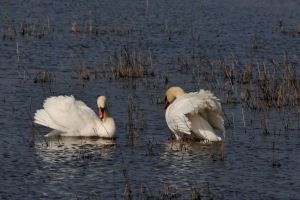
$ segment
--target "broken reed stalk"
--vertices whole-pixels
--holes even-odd
[[[50,20],[49,16],[47,16],[46,21],[45,23],[45,19],[44,19],[37,23],[32,23],[24,20],[21,24],[20,29],[19,31],[21,36],[26,37],[31,37],[39,39],[49,36],[52,31],[53,33],[53,28],[51,28],[50,24]]]
[[[276,138],[275,134],[276,136],[276,130],[274,126],[273,130],[272,139],[272,167],[280,167],[281,165],[276,157],[276,149],[275,144]]]
[[[149,4],[149,0],[146,0],[146,9],[145,13],[148,14]]]
[[[34,72],[33,77],[34,75],[33,82],[36,83],[52,83],[54,81],[54,77],[52,73],[51,75],[50,71],[49,73],[48,70],[38,70]]]
[[[20,54],[18,40],[16,43],[16,48],[17,62],[19,66],[20,57]]]
[[[243,116],[242,120],[243,118],[243,123],[245,131],[246,133],[246,125],[244,113],[244,110],[243,105],[241,109],[242,109],[242,118]]]
[[[83,80],[89,80],[90,78],[89,73],[90,75],[88,68],[89,67],[85,64],[82,64],[81,68],[80,69],[80,79]]]
[[[223,161],[224,161],[225,157],[225,145],[223,140],[221,143],[221,156],[220,160]]]
[[[279,21],[279,25],[280,31],[281,33],[285,33],[285,28],[283,19],[281,18]]]
[[[145,120],[144,119],[142,110],[138,108],[138,107],[131,96],[129,96],[128,99],[128,119],[126,124],[127,134],[127,138],[131,145],[133,145],[135,141],[135,139],[137,139],[142,131],[146,126]]]
[[[298,120],[297,119],[298,123],[298,130],[300,130],[300,110],[298,106],[297,110],[297,114]]]
[[[145,195],[146,193],[145,189],[146,189],[144,185],[142,183],[140,187],[139,199],[142,200],[146,199]]]
[[[123,195],[125,200],[131,200],[132,198],[132,191],[130,186],[129,183],[126,183],[124,188],[124,192]]]
[[[165,183],[163,187],[164,187],[160,195],[160,199],[159,197],[158,199],[166,200],[173,199],[181,199],[182,193],[181,195],[180,191],[178,187],[171,187],[169,184]]]
[[[78,33],[78,23],[75,19],[71,24],[71,32],[74,33]]]
[[[121,51],[120,55],[116,54],[113,58],[111,56],[109,63],[106,65],[109,65],[111,69],[112,77],[115,79],[123,79],[127,80],[131,82],[136,79],[141,78],[143,78],[149,76],[154,76],[154,73],[149,70],[146,69],[146,66],[152,65],[152,59],[150,54],[150,60],[149,58],[147,63],[147,61],[141,53],[132,52],[126,47],[124,47]]]
[[[134,105],[133,100],[130,96],[128,99],[128,121],[126,127],[127,125],[127,128],[128,138],[131,144],[134,144],[134,137],[136,133],[136,130],[133,117],[134,113]]]
[[[89,15],[89,34],[92,34],[93,30],[92,19],[92,15],[90,10]]]
[[[300,34],[300,24],[298,24],[297,29],[297,33]]]
[[[270,133],[267,126],[266,118],[265,115],[263,119],[261,119],[261,127],[263,134],[268,135]]]
[[[29,106],[29,110],[27,114],[28,114],[28,118],[30,119],[31,124],[30,137],[28,141],[29,143],[29,147],[34,147],[35,143],[35,126],[32,114],[31,115],[32,111],[32,100],[30,97]]]
[[[194,200],[201,200],[200,191],[200,189],[196,186],[191,186],[190,191],[191,189],[191,199]]]
[[[146,146],[146,155],[149,156],[153,156],[154,155],[154,151],[153,150],[154,146],[153,142],[154,138],[152,141],[150,140],[147,141]]]

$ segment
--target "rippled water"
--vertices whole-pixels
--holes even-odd
[[[0,190],[1,199],[119,199],[127,197],[126,188],[130,187],[132,199],[142,199],[141,188],[144,188],[144,198],[163,198],[168,194],[169,198],[188,199],[192,197],[191,187],[198,188],[202,199],[300,199],[300,164],[299,111],[290,107],[279,111],[273,108],[265,112],[243,108],[240,103],[227,103],[222,89],[223,79],[219,77],[213,82],[203,81],[202,72],[211,70],[206,64],[220,58],[230,61],[237,60],[242,63],[260,63],[267,62],[274,58],[281,58],[286,50],[291,60],[297,64],[297,80],[299,80],[300,35],[296,32],[300,22],[300,3],[294,0],[282,1],[277,0],[255,1],[220,0],[206,1],[158,1],[154,0],[136,1],[60,1],[42,2],[30,0],[18,1],[2,1],[0,8],[1,23],[0,60],[0,86],[1,92],[0,111],[0,169],[1,173]],[[165,90],[171,85],[180,85],[187,91],[193,91],[200,88],[209,89],[219,96],[223,104],[227,128],[224,146],[224,161],[222,157],[222,144],[200,145],[196,143],[180,144],[170,139],[170,133],[165,122],[162,102]],[[49,141],[45,141],[42,136],[49,132],[49,129],[32,124],[32,117],[36,109],[41,108],[44,99],[50,95],[73,95],[96,110],[96,97],[103,94],[109,97],[111,112],[115,119],[118,127],[118,137],[116,141],[108,141],[97,139],[62,138]],[[109,66],[110,61],[120,54],[125,47],[133,54],[141,56],[149,73],[146,77],[137,79],[132,82],[113,78]],[[133,140],[128,132],[128,97],[133,99],[136,110],[133,117],[136,128]],[[87,66],[90,72],[90,80],[86,81],[80,78],[80,70],[83,65]],[[263,134],[261,120],[266,117],[271,134]],[[200,63],[191,65],[190,60],[195,57],[201,60],[201,74],[198,72]],[[74,21],[78,24],[77,31],[72,33],[71,28]],[[280,20],[284,25],[281,31]],[[253,47],[254,39],[257,46]]]

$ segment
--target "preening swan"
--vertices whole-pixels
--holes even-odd
[[[97,116],[93,110],[87,106],[84,102],[77,100],[72,96],[54,96],[46,99],[43,106],[43,109],[37,110],[34,117],[34,122],[41,125],[57,130],[53,132],[46,135],[47,136],[51,136],[55,133],[62,136],[81,136],[85,137],[96,136],[106,138],[116,138],[116,128],[115,123],[113,118],[109,116],[107,111],[106,104],[106,96],[98,96],[97,103],[99,111],[99,116]]]
[[[218,129],[225,132],[224,124],[224,120],[222,116],[222,110],[221,105],[219,99],[214,96],[210,91],[202,89],[198,92],[185,93],[182,88],[178,87],[171,87],[166,91],[165,100],[165,105],[166,111],[165,115],[167,124],[169,128],[175,135],[177,140],[184,138],[196,139],[195,138],[211,141],[222,141],[221,137],[217,136],[213,129]]]

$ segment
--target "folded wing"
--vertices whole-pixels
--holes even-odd
[[[81,101],[76,101],[73,96],[58,96],[56,97],[51,97],[46,99],[43,105],[44,109],[38,110],[35,114],[34,118],[36,123],[58,130],[63,132],[73,130],[71,131],[75,131],[82,130],[85,126],[85,125],[98,118],[93,111]]]
[[[202,118],[204,118],[213,128],[218,129],[224,131],[224,121],[222,117],[222,110],[221,105],[219,99],[214,96],[210,91],[200,90],[199,92],[189,93],[183,95],[176,99],[168,108],[166,115],[167,123],[169,127],[172,131],[184,133],[191,134],[192,124],[190,120],[188,119],[188,115],[200,114]]]

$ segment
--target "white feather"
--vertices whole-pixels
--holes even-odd
[[[107,117],[102,120],[96,115],[94,111],[87,106],[84,102],[80,101],[76,101],[73,96],[57,96],[55,97],[50,97],[46,99],[43,106],[44,108],[36,111],[34,118],[36,123],[56,130],[60,131],[62,136],[91,136],[108,137],[110,138],[115,137],[115,133],[116,127],[113,118]]]
[[[193,134],[196,137],[211,141],[219,141],[222,139],[216,135],[213,128],[225,131],[224,125],[224,121],[222,117],[222,110],[221,105],[219,99],[214,96],[210,91],[204,90],[200,90],[199,92],[187,93],[184,94],[175,99],[169,106],[166,111],[166,120],[169,128],[175,135],[178,140],[186,134],[189,135]]]

